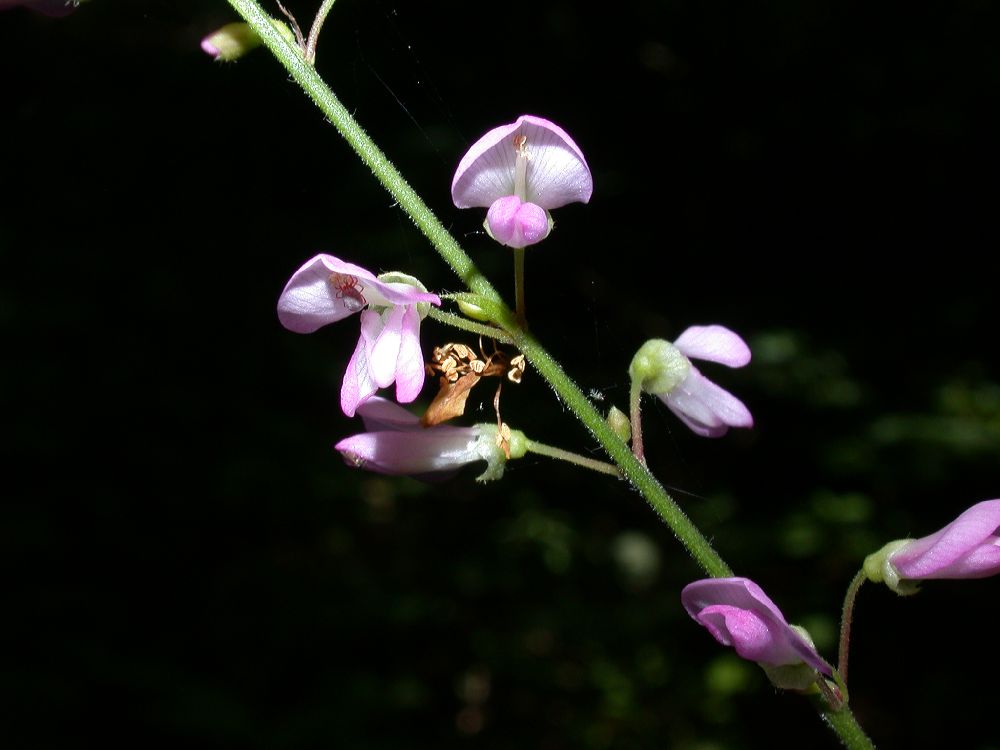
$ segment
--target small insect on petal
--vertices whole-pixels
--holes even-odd
[[[336,291],[336,298],[343,300],[346,309],[352,312],[356,312],[367,306],[367,301],[362,293],[363,289],[357,277],[353,275],[334,272],[329,275],[329,282]]]

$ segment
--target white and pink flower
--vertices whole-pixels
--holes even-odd
[[[428,304],[441,305],[440,298],[426,290],[415,278],[400,274],[387,274],[377,277],[368,270],[326,254],[320,254],[311,259],[292,275],[278,301],[278,317],[283,326],[296,333],[311,333],[321,327],[361,312],[361,335],[344,376],[341,393],[341,407],[346,415],[353,416],[358,407],[374,395],[379,388],[385,388],[395,383],[397,400],[404,403],[414,401],[424,384],[424,363],[419,341],[419,326]]]
[[[593,191],[592,175],[581,150],[564,130],[546,119],[530,115],[523,115],[513,123],[492,129],[478,140],[463,157],[453,178],[452,197],[457,208],[483,207],[488,209],[485,226],[491,237],[507,247],[522,248],[539,242],[550,233],[552,222],[549,211],[572,202],[588,203]]]

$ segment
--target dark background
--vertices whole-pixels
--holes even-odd
[[[837,746],[804,698],[774,692],[758,669],[722,649],[682,613],[678,590],[701,574],[638,495],[619,483],[531,457],[511,465],[502,482],[477,486],[473,469],[440,486],[383,478],[347,469],[330,445],[361,427],[338,412],[339,380],[358,333],[353,320],[301,337],[280,328],[273,306],[290,272],[321,250],[379,271],[405,269],[436,290],[458,290],[458,281],[266,50],[233,64],[214,63],[197,48],[201,36],[235,17],[225,3],[95,0],[62,20],[19,9],[0,13],[3,200],[0,209],[4,495],[5,643],[0,716],[7,747],[75,747],[123,739],[149,746],[437,748],[728,748]],[[480,231],[482,212],[453,209],[447,188],[463,150],[489,128],[527,112],[552,118],[573,134],[595,174],[592,204],[559,209],[554,234],[528,254],[528,301],[533,330],[602,406],[626,407],[628,359],[647,337],[675,338],[687,325],[720,322],[745,335],[755,353],[748,369],[703,368],[750,405],[758,426],[713,442],[694,437],[658,402],[645,406],[649,463],[738,573],[754,578],[832,659],[842,593],[865,555],[893,538],[931,533],[973,503],[999,494],[1000,364],[996,346],[995,171],[989,166],[1000,86],[993,5],[968,1],[929,10],[906,3],[628,1],[592,10],[566,1],[497,5],[339,0],[320,39],[318,70],[508,298],[511,258]],[[995,580],[930,584],[906,601],[872,585],[860,593],[851,674],[854,712],[881,747],[935,746],[962,726],[973,749],[996,748]],[[504,396],[505,419],[534,438],[588,453],[595,445],[531,372]],[[425,350],[457,335],[429,322],[421,333]],[[288,2],[304,25],[318,2]]]

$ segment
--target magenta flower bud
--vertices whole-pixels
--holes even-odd
[[[467,464],[486,460],[487,468],[477,479],[482,482],[502,477],[507,457],[498,443],[496,424],[484,424],[467,427],[440,425],[424,429],[417,417],[396,404],[379,397],[373,397],[359,406],[357,410],[369,431],[343,439],[334,446],[349,465],[388,475],[404,475],[427,480],[439,480],[452,475]],[[523,433],[512,431],[510,442],[511,458],[521,458],[527,450]]]
[[[748,428],[753,426],[753,418],[746,406],[737,398],[702,375],[691,363],[690,358],[712,361],[734,368],[745,366],[751,359],[750,349],[738,335],[722,326],[689,326],[674,343],[659,339],[652,339],[642,345],[631,362],[629,372],[633,381],[638,381],[643,391],[656,395],[696,434],[706,437],[721,437],[732,427]]]
[[[523,114],[515,123],[494,128],[477,141],[462,158],[453,180],[452,189],[453,202],[458,208],[481,207],[489,209],[485,226],[492,237],[502,244],[518,248],[537,243],[547,236],[552,226],[549,211],[572,202],[588,203],[593,191],[592,175],[580,149],[564,130],[546,119]]]
[[[426,290],[415,278],[401,274],[384,274],[380,279],[364,268],[321,253],[311,259],[292,275],[278,301],[278,317],[283,326],[297,333],[311,333],[321,327],[361,312],[361,335],[344,377],[341,393],[341,408],[347,416],[354,416],[355,410],[379,389],[395,383],[397,401],[412,402],[422,389],[425,375],[424,362],[419,342],[419,325],[430,304],[440,305],[440,298]]]
[[[733,647],[740,657],[761,664],[775,685],[784,689],[805,690],[815,683],[818,672],[828,676],[833,676],[833,669],[818,653],[804,630],[788,624],[782,613],[758,585],[748,579],[735,577],[704,579],[691,583],[683,589],[681,597],[685,609],[694,620],[706,628],[721,645]]]
[[[981,502],[969,508],[948,525],[931,535],[918,539],[897,540],[888,544],[865,560],[864,569],[868,578],[874,582],[883,582],[899,594],[906,595],[917,592],[919,581],[931,579],[974,579],[988,577],[1000,573],[1000,498]]]

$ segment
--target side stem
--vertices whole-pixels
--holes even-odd
[[[854,577],[848,587],[843,605],[839,646],[838,653],[838,671],[845,685],[847,685],[848,673],[848,661],[853,613],[857,593],[867,578],[862,569]]]
[[[306,61],[311,65],[315,65],[316,51],[319,34],[330,11],[335,1],[336,0],[324,0],[312,24],[306,45],[305,52]]]
[[[642,392],[641,383],[638,378],[633,378],[631,383],[629,404],[630,410],[629,419],[630,419],[632,435],[631,439],[632,451],[637,460],[645,464],[641,417],[641,398]]]
[[[560,460],[602,473],[621,478],[618,468],[612,464],[587,457],[552,446],[527,439],[527,451]]]
[[[519,326],[523,328],[527,327],[526,319],[525,296],[525,248],[514,248],[515,284],[515,304],[516,318]]]

